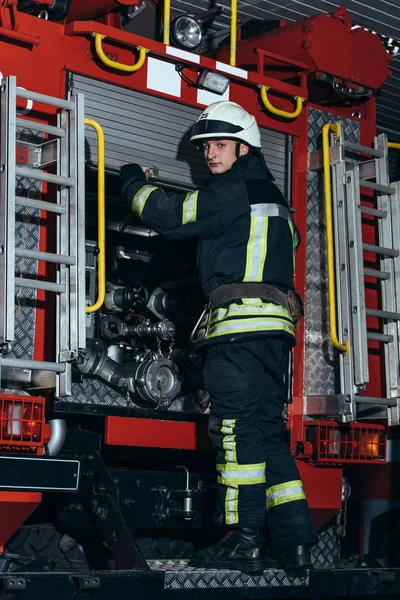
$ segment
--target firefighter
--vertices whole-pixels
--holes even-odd
[[[317,541],[300,477],[286,440],[283,416],[289,353],[295,342],[295,324],[301,313],[301,302],[293,288],[293,276],[299,236],[286,200],[276,185],[262,155],[260,132],[255,118],[235,102],[222,101],[210,105],[199,117],[192,130],[191,141],[202,148],[211,176],[203,189],[187,193],[164,192],[160,187],[148,183],[139,164],[124,165],[121,169],[123,183],[122,192],[135,214],[149,226],[165,237],[176,240],[194,237],[198,239],[198,260],[200,280],[208,305],[193,335],[193,341],[207,349],[203,380],[211,399],[209,433],[217,453],[217,500],[215,522],[225,528],[226,534],[217,545],[195,552],[190,564],[197,567],[237,569],[251,573],[261,572],[266,565],[287,568],[307,567],[311,564],[310,546]],[[267,553],[264,546],[263,529],[266,523],[269,538]]]

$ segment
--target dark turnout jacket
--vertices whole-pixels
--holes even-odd
[[[198,265],[201,284],[205,296],[223,284],[249,282],[264,282],[284,290],[293,289],[293,277],[295,262],[295,254],[299,241],[299,236],[284,196],[268,176],[259,157],[247,155],[238,159],[229,171],[221,175],[212,176],[203,189],[187,193],[164,192],[160,187],[147,183],[145,176],[138,165],[125,165],[121,170],[123,195],[134,211],[147,225],[165,237],[176,240],[193,237],[198,239]],[[239,298],[213,310],[204,342],[225,341],[270,336],[285,338],[290,345],[294,345],[294,327],[292,318],[282,306],[264,301],[260,298]],[[205,334],[203,322],[198,332],[200,337]]]

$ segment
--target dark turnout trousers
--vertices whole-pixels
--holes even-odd
[[[284,435],[285,427],[282,415],[285,398],[285,378],[287,371],[289,347],[283,340],[272,338],[259,340],[215,344],[208,349],[204,373],[205,388],[211,396],[210,436],[217,451],[217,499],[216,516],[217,522],[230,528],[240,527],[259,528],[267,524],[271,547],[282,548],[316,542],[317,538],[310,515],[300,476]]]

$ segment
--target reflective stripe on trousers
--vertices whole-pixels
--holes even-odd
[[[274,507],[290,502],[301,500],[305,500],[306,498],[301,480],[295,480],[267,488],[266,495],[266,509],[268,510]]]

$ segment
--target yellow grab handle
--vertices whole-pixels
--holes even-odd
[[[340,124],[333,125],[329,123],[323,126],[322,134],[323,142],[323,156],[324,178],[325,201],[326,215],[326,230],[328,269],[329,312],[331,341],[335,347],[343,352],[348,356],[350,352],[350,345],[348,340],[343,344],[339,342],[337,334],[336,301],[334,255],[333,228],[332,205],[330,163],[329,131],[333,131],[335,135],[340,135]]]
[[[92,127],[96,131],[98,146],[98,296],[95,305],[85,307],[86,313],[91,313],[96,311],[103,305],[105,297],[106,282],[105,261],[105,154],[104,131],[98,122],[92,119],[86,118],[84,120],[85,125]]]
[[[171,1],[169,0],[164,0],[163,17],[163,43],[166,45],[170,45],[170,29],[171,7]]]
[[[125,65],[112,60],[107,57],[103,49],[102,42],[107,37],[100,34],[94,33],[95,41],[95,47],[97,54],[100,59],[105,65],[114,69],[119,70],[125,72],[134,72],[139,70],[143,65],[146,59],[147,49],[142,47],[138,47],[139,51],[139,57],[134,65]]]
[[[291,113],[277,108],[273,106],[268,97],[267,93],[270,88],[266,86],[261,86],[261,97],[265,107],[272,113],[278,116],[286,118],[293,119],[300,115],[303,107],[303,101],[306,99],[296,96],[294,98],[296,101],[296,106],[295,110]]]
[[[237,4],[237,0],[231,0],[231,9],[230,32],[230,66],[236,66],[237,39],[237,13],[238,9]]]
[[[389,148],[400,149],[400,143],[390,142],[388,142],[388,146]]]

